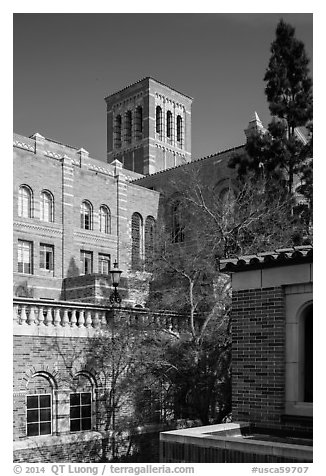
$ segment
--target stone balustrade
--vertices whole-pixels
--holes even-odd
[[[13,306],[13,317],[14,323],[22,326],[29,325],[62,327],[97,328],[107,326],[109,310],[89,305],[80,306],[75,303],[50,302],[44,302],[21,299],[15,299]]]
[[[152,324],[162,329],[177,333],[179,330],[180,319],[175,314],[159,313],[149,313],[146,309],[130,308],[115,308],[91,304],[61,301],[55,301],[37,300],[26,298],[15,298],[13,304],[13,313],[14,335],[48,335],[89,337],[94,336],[101,330],[106,331],[110,330],[115,323],[120,322],[124,322],[131,325],[136,324]]]

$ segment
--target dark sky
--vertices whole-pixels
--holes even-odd
[[[104,97],[146,76],[150,76],[194,98],[192,113],[192,142],[193,158],[202,157],[223,149],[244,143],[244,129],[256,110],[265,126],[270,118],[264,92],[264,75],[270,55],[270,45],[274,38],[277,22],[282,17],[296,28],[296,36],[305,43],[307,53],[312,62],[312,14],[223,14],[217,13],[199,14],[126,14],[95,13],[65,14],[14,14],[14,132],[28,136],[35,132],[67,144],[87,149],[92,157],[105,160],[106,152],[106,114]]]

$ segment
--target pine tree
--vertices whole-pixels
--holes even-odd
[[[297,138],[297,128],[308,124],[312,119],[313,106],[312,101],[312,81],[309,75],[309,60],[306,54],[304,44],[299,40],[295,38],[295,29],[281,19],[276,28],[276,38],[271,45],[271,55],[264,79],[267,83],[265,89],[270,111],[273,117],[265,134],[259,133],[254,134],[248,139],[244,153],[234,154],[229,163],[230,168],[236,168],[238,176],[243,179],[249,174],[258,177],[264,175],[266,180],[277,179],[279,186],[292,196],[295,189],[295,176],[299,181],[304,182],[306,177],[311,177],[307,171],[310,166],[307,159],[312,157],[312,151],[304,145],[302,141]]]
[[[276,29],[276,37],[271,46],[271,55],[266,73],[264,79],[267,83],[265,90],[271,114],[286,121],[289,137],[294,135],[294,131],[296,127],[305,125],[312,117],[313,106],[312,103],[312,81],[309,75],[309,60],[306,54],[303,42],[295,38],[295,30],[291,25],[286,23],[281,19]]]

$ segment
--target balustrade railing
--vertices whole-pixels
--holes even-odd
[[[32,325],[52,327],[89,328],[98,328],[107,326],[110,317],[108,308],[101,308],[91,305],[86,304],[82,306],[76,303],[50,302],[43,302],[24,299],[15,299],[13,306],[13,317],[14,323],[24,326]]]
[[[150,313],[146,309],[128,308],[115,309],[113,313],[111,308],[91,304],[60,301],[44,301],[26,298],[14,298],[13,307],[13,320],[15,325],[22,326],[38,326],[42,328],[49,328],[94,329],[104,329],[116,319],[129,324],[152,324],[160,328],[174,332],[178,332],[180,328],[180,319],[177,315],[162,312]]]

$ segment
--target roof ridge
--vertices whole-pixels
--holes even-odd
[[[152,174],[150,174],[138,179],[135,179],[135,181],[144,179],[144,178],[156,176],[156,175],[182,167],[199,162],[206,159],[216,156],[217,156],[223,153],[229,152],[233,150],[240,149],[238,148],[244,147],[245,143],[241,145],[237,146],[210,154],[210,155],[198,158],[188,162],[171,167],[160,171],[158,171]]]
[[[156,82],[157,83],[169,88],[169,89],[173,90],[179,94],[193,100],[194,98],[188,95],[181,92],[173,87],[170,86],[156,79],[151,76],[146,76],[139,80],[138,80],[115,92],[104,97],[105,100],[122,92],[129,88],[146,80],[152,80]]]

